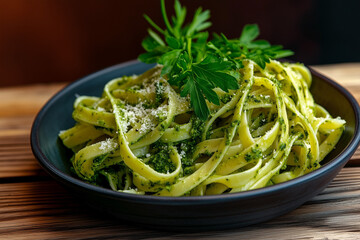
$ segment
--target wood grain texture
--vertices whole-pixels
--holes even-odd
[[[0,89],[0,235],[0,239],[175,239],[197,238],[202,239],[314,239],[320,240],[341,239],[360,239],[360,149],[358,149],[348,164],[325,191],[293,212],[268,222],[244,228],[216,232],[184,233],[157,231],[141,227],[94,213],[88,208],[82,205],[65,190],[51,179],[40,167],[33,155],[30,146],[30,128],[37,113],[49,98],[66,85],[64,83],[49,85],[38,85]],[[344,64],[314,67],[319,71],[340,83],[352,93],[360,103],[360,63],[356,64]]]
[[[291,239],[352,239],[360,239],[360,179],[359,174],[360,168],[345,168],[322,193],[301,207],[292,212],[271,221],[248,227],[228,230],[208,232],[190,233],[158,231],[146,228],[98,214],[83,206],[60,186],[52,181],[44,181],[25,183],[8,183],[0,184],[0,239],[140,239],[185,239],[189,238],[208,239]]]
[[[5,88],[0,89],[0,109],[3,109],[0,113],[0,117],[9,116],[27,116],[29,115],[34,116],[40,109],[48,99],[58,91],[65,86],[64,82],[59,84],[39,85],[33,85],[21,87],[17,87]]]
[[[31,150],[30,143],[30,126],[33,119],[32,117],[26,120],[27,124],[23,123],[11,129],[7,129],[2,125],[0,125],[0,183],[6,181],[13,181],[8,178],[22,178],[27,177],[46,176],[44,172],[40,167],[37,161],[33,155]],[[16,125],[17,120],[16,118],[12,120],[12,124]],[[23,122],[24,118],[19,118],[19,123]],[[0,124],[4,122],[1,118]]]
[[[30,177],[42,177],[47,176],[41,168],[32,153],[30,145],[30,132],[33,121],[37,113],[50,97],[66,85],[62,82],[61,84],[41,85],[37,85],[21,87],[4,88],[0,89],[0,113],[0,183],[3,182],[15,181],[16,178],[23,180]]]

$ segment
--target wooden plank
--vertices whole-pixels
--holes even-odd
[[[43,177],[48,175],[43,171],[32,153],[30,145],[30,126],[26,127],[25,125],[25,129],[16,129],[4,130],[0,128],[0,182],[7,178],[14,178],[35,177]],[[17,121],[14,119],[15,123]]]
[[[0,109],[3,109],[0,112],[0,117],[9,116],[28,116],[26,115],[34,116],[51,96],[65,86],[65,83],[58,84],[38,85],[34,85],[19,87],[4,88],[0,89]]]
[[[218,239],[352,239],[358,239],[360,228],[360,168],[344,168],[333,182],[322,193],[291,213],[267,222],[248,227],[230,230],[196,233],[170,232],[157,231],[141,227],[94,213],[88,208],[80,205],[67,191],[57,184],[51,181],[46,181],[26,183],[10,183],[0,184],[0,239],[139,239],[175,239],[195,238]]]

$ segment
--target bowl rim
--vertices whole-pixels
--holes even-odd
[[[69,90],[77,87],[85,82],[102,75],[115,70],[124,68],[141,63],[137,60],[132,60],[126,62],[111,66],[83,77],[67,85],[50,98],[41,109],[36,116],[31,128],[30,140],[33,153],[36,158],[43,169],[54,178],[64,183],[69,183],[85,190],[92,191],[110,198],[126,200],[136,202],[145,202],[155,204],[178,205],[194,204],[213,203],[221,201],[230,201],[262,196],[271,193],[284,190],[292,185],[298,185],[319,177],[326,172],[331,170],[346,162],[352,156],[360,142],[360,108],[358,103],[349,91],[339,84],[308,66],[312,74],[328,83],[338,90],[350,103],[354,112],[355,118],[355,124],[354,135],[347,146],[336,158],[317,169],[309,173],[294,179],[285,182],[262,188],[241,192],[217,195],[175,197],[163,196],[141,195],[128,193],[118,192],[112,190],[87,183],[70,175],[63,172],[52,164],[40,148],[38,132],[41,126],[40,124],[45,114],[51,106]]]

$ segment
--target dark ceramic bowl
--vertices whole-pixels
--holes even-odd
[[[34,154],[43,168],[54,178],[66,187],[84,203],[100,211],[122,219],[144,224],[150,227],[169,229],[200,230],[239,227],[265,221],[293,210],[322,191],[332,180],[355,152],[360,140],[359,122],[360,112],[359,106],[354,98],[342,87],[331,80],[312,70],[313,82],[311,89],[316,102],[322,105],[334,116],[340,116],[347,122],[345,131],[336,147],[325,159],[321,168],[306,175],[290,181],[261,189],[238,193],[211,196],[193,197],[170,197],[148,196],[122,193],[88,184],[71,175],[69,162],[70,154],[58,138],[59,131],[71,127],[74,123],[72,117],[73,103],[77,94],[81,95],[100,96],[104,86],[111,79],[124,75],[140,74],[153,66],[133,61],[126,63],[114,66],[90,75],[75,82],[66,87],[49,100],[36,117],[32,127],[31,138],[31,145]]]

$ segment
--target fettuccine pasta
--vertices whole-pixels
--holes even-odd
[[[346,122],[339,118],[334,118],[322,107],[315,103],[309,89],[312,80],[309,70],[301,64],[283,63],[273,60],[263,69],[251,60],[244,60],[244,67],[238,70],[239,89],[225,92],[220,89],[214,89],[221,100],[220,106],[207,102],[211,114],[205,122],[197,118],[190,106],[190,100],[179,95],[180,90],[170,86],[166,79],[160,76],[161,66],[157,66],[139,76],[121,77],[113,80],[106,84],[102,97],[78,96],[74,104],[73,118],[77,121],[75,126],[58,134],[65,146],[74,152],[71,162],[76,175],[83,180],[93,184],[110,188],[115,191],[162,196],[185,196],[208,195],[237,192],[260,188],[290,180],[308,173],[320,167],[321,160],[333,149],[340,138]]]

